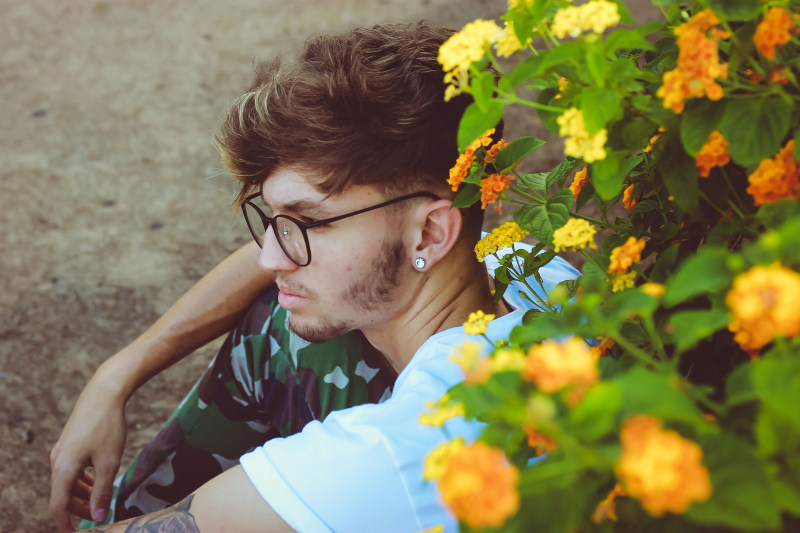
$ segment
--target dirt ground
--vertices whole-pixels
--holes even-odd
[[[504,11],[507,0],[214,0],[74,0],[0,0],[0,265],[0,532],[40,532],[54,529],[46,511],[49,488],[48,455],[80,391],[98,364],[136,337],[203,274],[250,237],[231,207],[233,180],[223,171],[211,139],[230,103],[249,83],[253,58],[268,58],[313,34],[339,31],[362,25],[424,18],[457,27],[477,17],[496,17]],[[152,436],[213,355],[216,344],[206,347],[147,384],[133,398],[127,411],[130,428],[126,460]],[[509,124],[510,136],[541,133],[531,115],[517,112]],[[541,149],[536,164],[545,170],[561,157],[557,140]]]

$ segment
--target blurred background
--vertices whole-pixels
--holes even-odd
[[[0,381],[0,532],[53,531],[47,511],[50,451],[80,391],[99,363],[136,337],[208,270],[251,237],[231,206],[235,185],[220,163],[211,139],[232,100],[248,87],[254,59],[291,51],[309,35],[344,31],[357,26],[424,19],[458,28],[476,18],[498,18],[507,8],[507,0],[167,0],[157,1],[133,0],[0,0]],[[128,407],[129,434],[125,462],[152,436],[214,355],[215,342],[150,382],[135,395]],[[508,117],[507,139],[528,134],[550,139],[527,109]],[[538,150],[527,170],[547,171],[562,158],[557,138]],[[492,214],[486,226],[495,226],[499,218]]]

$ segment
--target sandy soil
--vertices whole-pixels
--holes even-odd
[[[237,214],[230,210],[234,182],[223,171],[210,140],[230,102],[249,84],[253,57],[269,57],[312,34],[345,30],[355,26],[423,18],[457,27],[477,17],[496,17],[505,9],[506,0],[229,0],[97,1],[0,0],[0,325],[0,532],[53,530],[47,511],[49,472],[48,454],[82,387],[99,363],[133,339],[201,276],[249,237]],[[210,345],[149,383],[136,394],[127,409],[130,428],[126,460],[149,439],[214,354]],[[531,116],[517,113],[508,124],[511,135],[542,133]],[[561,157],[557,141],[540,150],[536,165],[545,170]]]

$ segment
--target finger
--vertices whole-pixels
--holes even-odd
[[[49,511],[60,532],[65,532],[74,531],[72,526],[68,509],[70,501],[70,495],[71,489],[78,475],[78,467],[73,464],[69,465],[59,464],[57,460],[53,467],[53,473],[51,483],[51,490],[49,506]]]
[[[113,494],[113,483],[119,464],[117,461],[112,462],[108,461],[97,461],[94,467],[94,484],[91,493],[91,500],[90,498],[92,518],[97,522],[103,522],[106,518]]]
[[[89,502],[93,486],[93,484],[87,482],[79,476],[72,488],[71,493],[72,497],[77,497],[85,500]]]
[[[68,512],[82,519],[88,520],[92,520],[89,499],[87,498],[83,498],[71,497],[68,506]]]

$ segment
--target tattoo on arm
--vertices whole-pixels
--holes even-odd
[[[134,518],[125,522],[106,527],[91,529],[90,532],[98,532],[107,531],[123,533],[159,533],[176,532],[199,533],[194,517],[190,511],[193,494],[189,496],[177,504],[164,510]]]

